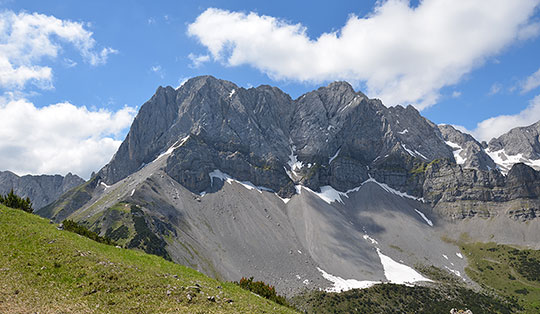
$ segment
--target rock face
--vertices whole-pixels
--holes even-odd
[[[301,184],[318,191],[321,186],[331,185],[341,191],[356,187],[368,178],[368,168],[378,168],[377,176],[407,190],[407,176],[392,170],[397,168],[405,173],[414,167],[414,159],[428,162],[439,158],[453,160],[452,149],[445,144],[437,126],[422,117],[412,106],[387,108],[378,100],[368,99],[364,94],[355,92],[347,82],[336,82],[293,100],[279,89],[268,86],[245,89],[226,81],[206,76],[191,79],[178,89],[160,87],[152,98],[142,106],[125,140],[111,162],[98,173],[106,184],[113,184],[155,159],[169,148],[173,150],[166,168],[167,173],[193,192],[202,193],[211,186],[209,173],[217,169],[231,175],[236,179],[272,189],[283,197],[289,197],[295,192],[294,185]],[[411,191],[419,190],[415,186]]]
[[[439,129],[444,139],[449,146],[453,148],[454,157],[457,163],[462,165],[466,168],[485,170],[495,169],[497,166],[491,158],[485,151],[483,146],[470,135],[459,131],[449,125],[439,125]]]
[[[515,155],[522,154],[523,157],[528,159],[535,160],[540,159],[540,144],[539,140],[540,130],[540,121],[527,127],[521,127],[515,128],[497,138],[492,139],[489,143],[488,147],[490,151],[495,151],[504,150],[507,155]]]
[[[12,188],[16,194],[22,197],[29,197],[32,201],[34,210],[37,210],[58,199],[62,194],[84,182],[84,180],[76,175],[69,173],[64,177],[59,175],[47,175],[31,176],[33,175],[20,176],[8,171],[2,171],[0,174],[0,194],[7,194]]]
[[[491,140],[486,151],[497,164],[503,173],[507,173],[509,171],[513,164],[521,162],[526,164],[540,171],[540,144],[539,140],[540,128],[540,121],[527,127],[518,127],[513,129],[497,138]]]

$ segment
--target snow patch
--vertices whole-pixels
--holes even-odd
[[[461,253],[457,252],[456,255],[458,257],[461,259],[463,259],[463,255]]]
[[[213,182],[214,178],[220,179],[221,180],[230,184],[232,184],[232,182],[235,182],[245,187],[246,189],[251,190],[257,190],[261,194],[264,190],[265,191],[273,193],[275,192],[271,189],[264,187],[260,186],[256,186],[252,183],[249,181],[241,181],[233,179],[231,176],[217,169],[213,171],[209,173],[209,174],[211,181],[211,185],[213,185]]]
[[[135,190],[134,188],[131,192],[130,196],[132,197],[134,195],[135,191]]]
[[[294,147],[293,145],[291,149],[291,154],[289,155],[289,159],[288,164],[293,172],[300,170],[303,166],[303,162],[299,161],[298,161],[297,157],[294,153],[296,149],[295,145]]]
[[[445,143],[453,149],[453,154],[457,164],[464,164],[466,160],[466,158],[461,157],[460,154],[463,150],[463,148],[459,145],[450,141],[446,141]]]
[[[398,134],[402,134],[403,135],[407,133],[408,133],[408,129],[404,129],[403,131],[398,132]]]
[[[327,203],[330,204],[337,201],[338,202],[343,203],[342,196],[348,197],[346,193],[335,190],[333,187],[329,186],[324,186],[320,187],[321,191],[322,192],[316,192],[306,187],[303,186],[301,187],[316,195]]]
[[[344,279],[338,276],[331,275],[320,268],[318,266],[317,268],[324,278],[333,283],[333,287],[326,289],[327,292],[340,292],[347,291],[353,289],[363,289],[368,288],[372,286],[382,282],[376,281],[361,281],[353,279]]]
[[[330,157],[329,162],[328,161],[329,165],[339,154],[341,149],[340,147],[335,154],[333,155],[335,156]]]
[[[286,204],[292,199],[290,198],[284,198],[280,197],[277,193],[273,193]]]
[[[448,268],[450,267],[444,266],[447,270],[456,275],[459,277],[461,277],[461,275],[459,271]]]
[[[498,166],[503,174],[507,174],[508,172],[515,163],[521,162],[526,164],[538,170],[540,169],[540,159],[536,160],[532,160],[522,156],[524,154],[508,155],[503,149],[498,151],[490,151],[488,148],[485,152],[489,155]]]
[[[374,239],[368,235],[366,234],[364,236],[363,234],[363,238],[366,240],[368,240],[373,244],[378,244],[378,242]]]
[[[420,211],[416,209],[414,209],[426,222],[429,226],[433,227],[433,222],[429,219]]]
[[[427,278],[426,278],[407,265],[402,264],[395,261],[389,257],[381,253],[380,249],[377,247],[377,252],[383,266],[385,276],[389,282],[396,284],[401,284],[410,285],[415,282],[424,281],[433,281]]]
[[[448,260],[448,256],[444,254],[442,254],[443,257],[447,260]]]
[[[100,182],[100,185],[104,186],[105,190],[106,189],[111,187],[103,182]]]
[[[235,89],[232,89],[231,92],[230,92],[228,97],[231,98],[235,93],[236,92]]]
[[[172,145],[164,152],[160,154],[157,158],[155,158],[153,162],[154,162],[163,157],[171,154],[174,150],[175,149],[185,144],[185,143],[189,138],[190,137],[189,135],[176,142]]]

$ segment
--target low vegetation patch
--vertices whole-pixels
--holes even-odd
[[[291,302],[299,309],[308,313],[361,313],[365,314],[380,313],[415,313],[419,314],[450,313],[451,308],[469,309],[474,313],[514,313],[521,310],[520,306],[511,300],[507,301],[491,295],[475,292],[460,286],[446,285],[440,285],[429,287],[417,286],[413,287],[393,284],[379,284],[366,289],[356,289],[340,293],[332,293],[321,291],[312,291],[293,298]]]
[[[62,223],[64,229],[68,231],[73,232],[88,238],[97,242],[102,243],[109,245],[117,245],[114,241],[107,237],[103,237],[99,236],[96,232],[94,232],[79,224],[71,220],[64,220]]]
[[[275,287],[267,284],[261,281],[254,281],[252,277],[248,278],[242,277],[240,281],[235,283],[239,285],[243,289],[250,291],[260,296],[273,301],[281,305],[290,306],[285,297],[276,294]]]

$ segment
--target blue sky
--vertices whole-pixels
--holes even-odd
[[[1,22],[0,27],[0,114],[0,170],[11,170],[19,174],[60,173],[74,172],[86,177],[109,160],[123,138],[136,111],[154,92],[159,85],[179,86],[185,79],[198,75],[210,74],[245,87],[267,84],[279,87],[294,98],[334,80],[346,80],[371,97],[379,97],[386,105],[414,104],[430,121],[460,126],[482,140],[497,136],[515,126],[527,125],[540,120],[540,80],[539,0],[493,1],[451,1],[447,0],[405,1],[290,1],[87,1],[0,1]],[[33,24],[32,31],[20,34],[12,29],[25,23]]]

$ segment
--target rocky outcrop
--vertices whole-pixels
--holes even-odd
[[[533,160],[537,160],[540,159],[540,144],[539,140],[540,130],[540,121],[527,127],[518,127],[513,129],[497,138],[492,139],[489,143],[488,148],[492,152],[504,150],[507,155],[516,155],[520,154],[525,158]]]
[[[457,130],[453,127],[449,125],[438,125],[439,129],[446,143],[453,149],[454,157],[457,163],[462,165],[466,168],[471,168],[485,170],[495,169],[497,166],[490,156],[486,153],[482,144],[477,141],[470,135]]]
[[[12,189],[18,195],[22,197],[29,197],[32,202],[34,210],[39,209],[59,198],[62,194],[84,182],[84,180],[76,175],[69,173],[65,176],[55,175],[42,175],[36,176],[30,175],[20,176],[8,171],[0,172],[0,194],[6,194]]]

